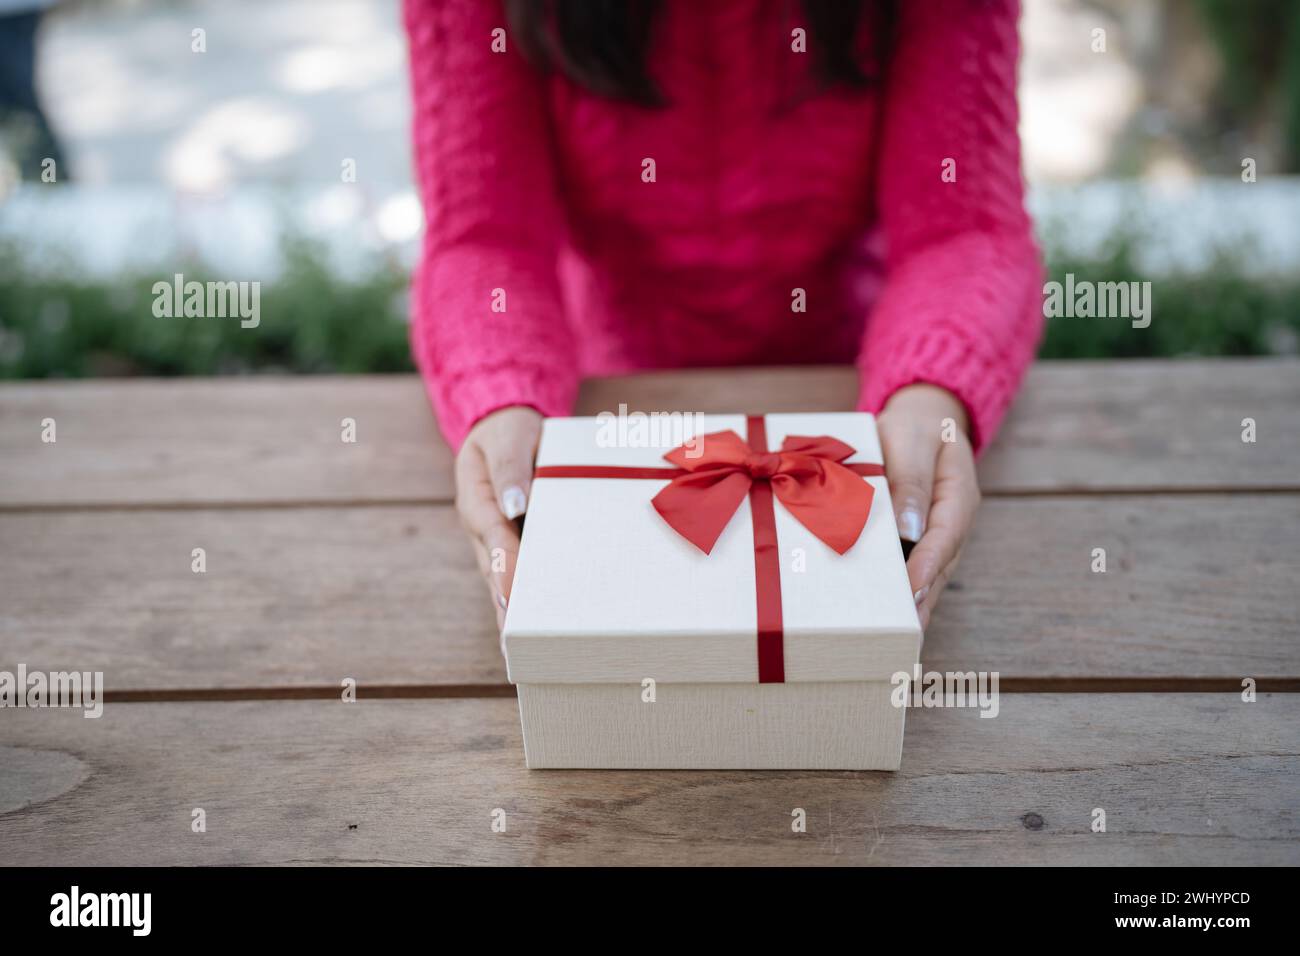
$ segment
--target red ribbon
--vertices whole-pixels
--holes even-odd
[[[759,679],[762,683],[785,681],[779,556],[773,499],[780,500],[790,514],[820,540],[842,555],[857,542],[868,517],[875,490],[859,476],[883,475],[883,466],[872,464],[843,464],[856,450],[831,436],[787,436],[778,452],[768,450],[763,416],[747,417],[747,442],[730,430],[703,435],[663,456],[678,468],[648,468],[605,466],[543,466],[536,469],[536,477],[563,477],[671,479],[651,503],[668,524],[707,555],[745,497],[750,499],[754,541]]]

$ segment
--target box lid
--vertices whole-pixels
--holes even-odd
[[[758,678],[755,573],[752,520],[748,500],[743,501],[709,554],[704,554],[670,527],[650,505],[667,478],[539,477],[534,481],[503,636],[510,680],[515,683],[642,682],[756,682]],[[864,476],[876,491],[867,523],[857,543],[841,556],[814,536],[776,501],[786,682],[888,680],[896,671],[911,671],[919,650],[921,631],[906,572],[886,479]],[[725,429],[746,435],[744,415],[679,416],[677,433],[652,445],[639,441],[647,432],[619,433],[608,418],[556,418],[544,422],[537,466],[582,465],[669,467],[662,455],[683,440]],[[863,412],[765,415],[768,447],[777,450],[787,435],[832,435],[857,450],[847,463],[880,463],[882,459],[873,417]]]

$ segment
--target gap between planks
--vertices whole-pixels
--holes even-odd
[[[1188,693],[1241,693],[1242,677],[1052,678],[1008,678],[999,679],[999,692],[1014,693],[1098,694],[1113,693],[1171,694]],[[291,687],[277,687],[104,690],[104,703],[204,702],[274,700],[331,700],[340,697],[340,688],[333,686],[306,685]],[[515,687],[509,684],[395,685],[357,685],[356,699],[454,699],[515,697]],[[1300,677],[1260,677],[1256,679],[1256,693],[1300,693]]]

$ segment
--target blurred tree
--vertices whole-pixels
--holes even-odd
[[[1223,65],[1210,103],[1212,128],[1224,133],[1238,128],[1254,141],[1265,144],[1275,152],[1276,171],[1290,173],[1300,172],[1300,4],[1294,0],[1195,0],[1207,34]],[[1181,5],[1183,0],[1172,0],[1174,4]]]

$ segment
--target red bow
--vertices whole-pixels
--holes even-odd
[[[668,524],[707,555],[756,480],[768,481],[775,496],[801,524],[841,555],[854,546],[867,520],[875,491],[853,468],[840,463],[856,452],[851,446],[829,436],[786,436],[779,452],[756,452],[732,430],[703,435],[663,456],[686,472],[677,476],[653,498],[653,505]],[[702,442],[703,453],[692,458]]]

